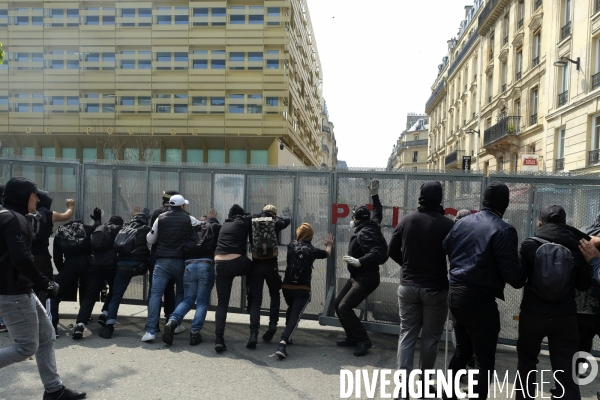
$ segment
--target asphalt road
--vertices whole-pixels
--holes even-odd
[[[277,344],[261,342],[255,350],[246,349],[245,344],[249,336],[248,315],[229,314],[226,336],[227,351],[221,354],[214,352],[214,315],[210,312],[203,331],[204,342],[198,346],[189,346],[189,320],[184,321],[185,332],[175,336],[174,344],[168,347],[160,339],[160,333],[154,343],[144,343],[140,340],[143,333],[146,311],[144,307],[126,305],[122,307],[119,321],[112,339],[108,340],[98,337],[101,327],[95,322],[87,326],[84,338],[79,341],[71,340],[68,325],[73,323],[77,308],[77,303],[65,303],[61,306],[64,316],[60,328],[61,336],[56,343],[56,353],[58,368],[65,385],[87,391],[89,399],[178,399],[340,399],[340,369],[394,369],[396,361],[397,336],[372,333],[373,347],[367,357],[353,357],[352,350],[335,347],[335,341],[344,336],[339,328],[323,327],[312,321],[303,321],[294,335],[294,344],[288,347],[289,358],[280,361],[275,354]],[[28,360],[0,370],[0,399],[21,400],[41,398],[43,390],[34,361]],[[510,371],[510,380],[514,379],[516,352],[513,347],[499,345],[497,353],[497,368],[498,372]],[[587,400],[596,399],[598,380],[582,389],[582,397]],[[540,369],[549,369],[549,358],[544,352],[540,357]],[[3,332],[0,336],[0,348],[12,343],[9,335]],[[442,369],[444,362],[444,343],[441,343],[437,366]],[[381,398],[378,387],[375,398]],[[499,394],[495,398],[508,398]],[[263,327],[268,321],[263,317]],[[363,389],[361,398],[366,398]],[[99,310],[99,303],[94,316]]]

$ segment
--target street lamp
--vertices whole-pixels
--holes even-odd
[[[565,67],[567,64],[567,62],[572,62],[570,63],[576,64],[576,70],[579,71],[580,69],[580,59],[578,56],[576,60],[573,60],[563,56],[558,60],[553,63],[554,66],[559,67]]]
[[[471,129],[464,132],[467,134],[472,134],[477,133],[477,136],[480,137],[480,132],[479,130]]]

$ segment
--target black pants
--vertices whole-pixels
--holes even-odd
[[[596,335],[600,335],[600,315],[588,314],[577,314],[576,318],[579,335],[579,340],[578,351],[584,351],[589,353],[591,351],[593,344],[593,340]]]
[[[301,319],[301,317],[306,307],[311,299],[311,292],[304,289],[282,289],[283,295],[288,307],[286,311],[286,326],[282,334],[281,339],[287,343],[297,328]]]
[[[380,274],[373,274],[349,279],[337,297],[334,302],[334,308],[347,337],[359,341],[365,341],[369,339],[368,335],[360,320],[354,311],[379,285],[380,281]]]
[[[163,307],[165,318],[167,321],[176,308],[175,280],[170,280],[165,289],[163,296]],[[150,260],[149,269],[148,299],[149,302],[152,288],[153,273],[156,261],[156,252],[152,252]]]
[[[102,311],[107,311],[112,298],[113,286],[117,268],[116,264],[111,266],[89,266],[87,270],[87,278],[86,289],[77,318],[76,323],[86,323],[91,316],[96,301],[98,301],[101,290],[105,287],[105,282],[108,283],[109,288],[109,292],[103,305]]]
[[[35,255],[34,258],[34,263],[36,267],[40,273],[51,281],[53,281],[53,268],[51,259],[51,255]],[[44,307],[46,306],[46,301],[47,297],[45,291],[36,291],[35,293]]]
[[[247,279],[248,303],[248,307],[250,311],[250,329],[251,333],[258,332],[260,324],[260,311],[262,303],[264,282],[266,281],[268,287],[270,298],[269,318],[270,324],[277,324],[279,319],[280,301],[281,278],[278,271],[278,266],[277,259],[269,260],[252,260],[251,269]]]
[[[517,399],[532,399],[536,397],[536,372],[531,373],[528,380],[528,372],[536,370],[543,337],[547,337],[551,366],[555,378],[561,385],[556,385],[558,392],[556,397],[561,397],[563,389],[559,386],[565,387],[563,400],[581,399],[579,387],[574,381],[572,375],[572,359],[577,350],[579,339],[577,328],[577,315],[559,316],[545,316],[521,311],[519,318],[519,336],[517,344],[518,360],[517,368],[522,381],[526,386],[525,395],[521,390],[517,391]],[[516,385],[520,386],[518,380]]]
[[[215,270],[216,278],[215,278],[218,302],[215,318],[216,325],[215,332],[217,337],[223,337],[225,329],[228,307],[234,278],[238,276],[244,276],[249,273],[251,261],[244,255],[232,260],[223,261],[215,260]]]
[[[60,289],[58,297],[51,299],[51,303],[52,323],[55,328],[58,326],[59,318],[59,305],[61,300],[70,298],[74,292],[76,294],[80,281],[86,280],[86,274],[88,263],[88,256],[83,254],[65,257],[64,263],[56,278],[55,282],[58,283]],[[82,301],[85,293],[85,289],[80,292],[80,305]]]
[[[475,369],[479,369],[479,375],[476,375],[478,382],[473,389],[480,399],[486,399],[488,394],[488,377],[495,366],[495,354],[500,328],[500,320],[499,313],[495,299],[485,299],[462,296],[450,290],[448,300],[450,310],[455,320],[454,330],[456,338],[456,346],[454,354],[447,369],[454,371],[465,369],[470,358],[475,354]]]

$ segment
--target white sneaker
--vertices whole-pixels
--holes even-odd
[[[151,341],[155,339],[155,334],[148,332],[146,332],[144,336],[143,336],[141,340],[144,342]]]
[[[185,327],[183,325],[179,325],[174,331],[175,334],[177,334],[181,333],[185,331]]]

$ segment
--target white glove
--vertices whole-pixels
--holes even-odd
[[[375,179],[373,179],[367,187],[369,189],[371,196],[377,195],[378,194],[379,186],[379,180]]]
[[[350,256],[346,255],[344,256],[343,257],[343,261],[350,265],[351,266],[356,267],[360,267],[361,265],[359,260]]]

